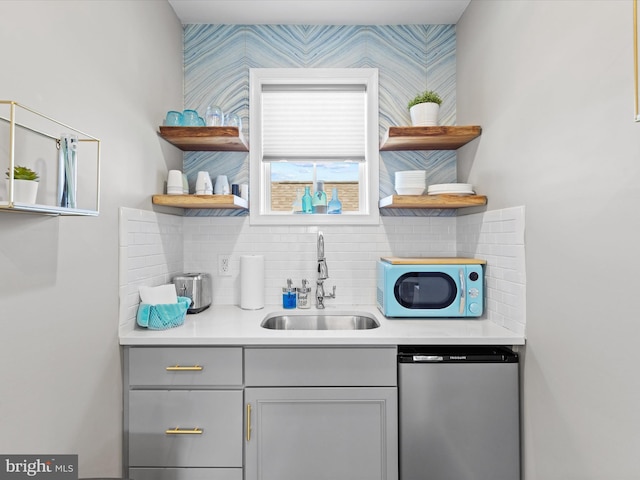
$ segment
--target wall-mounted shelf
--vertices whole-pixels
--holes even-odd
[[[189,209],[248,209],[248,202],[244,199],[234,195],[153,195],[152,202],[155,205],[159,205],[166,206]]]
[[[23,213],[29,213],[45,215],[64,216],[98,216],[99,212],[95,210],[76,209],[36,204],[24,204],[16,202],[11,204],[6,201],[0,201],[0,211]]]
[[[171,126],[159,126],[159,133],[160,136],[177,147],[184,151],[226,151],[249,152],[249,147],[242,133],[237,127],[226,126],[212,127],[193,127]]]
[[[379,208],[409,208],[432,209],[456,209],[470,207],[483,206],[487,204],[487,197],[480,195],[451,195],[444,194],[440,195],[392,195],[384,198],[379,201]]]
[[[99,215],[100,193],[100,140],[77,129],[11,100],[0,100],[0,151],[8,151],[6,164],[0,157],[0,170],[4,178],[4,172],[13,170],[16,165],[27,166],[40,174],[36,204],[16,200],[16,179],[7,180],[5,197],[0,200],[0,212],[30,213],[44,215],[77,216],[95,216]],[[58,191],[60,184],[58,159],[62,134],[68,134],[77,136],[77,175],[81,180],[76,187],[77,205],[73,208],[59,206]]]
[[[380,147],[380,151],[419,150],[455,150],[466,144],[481,135],[482,130],[480,126],[436,126],[416,127],[405,126],[401,127],[389,127]]]

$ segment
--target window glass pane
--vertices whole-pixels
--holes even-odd
[[[332,181],[358,181],[359,173],[359,166],[357,163],[349,162],[332,162],[330,163],[321,163],[317,164],[317,179],[327,182]]]
[[[275,162],[271,164],[271,181],[305,181],[310,184],[313,180],[313,163],[305,162],[295,163],[297,162]]]
[[[350,162],[313,163],[303,162],[275,162],[270,164],[271,170],[271,212],[291,212],[296,197],[304,192],[305,186],[309,186],[312,195],[315,189],[315,181],[321,181],[325,183],[324,189],[328,200],[332,199],[333,188],[337,188],[338,197],[342,203],[342,212],[359,212],[359,164]]]

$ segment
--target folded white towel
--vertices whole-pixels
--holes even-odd
[[[139,287],[139,292],[141,303],[152,305],[169,304],[174,304],[178,302],[176,290],[174,284],[168,284],[155,287],[151,287],[143,286]]]

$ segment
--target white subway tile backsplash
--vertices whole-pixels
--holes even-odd
[[[173,275],[181,272],[183,267],[183,222],[181,217],[127,208],[120,208],[119,228],[120,256],[119,261],[120,295],[119,322],[120,328],[130,328],[135,322],[138,305],[140,301],[138,291],[139,286],[155,286],[169,283]]]
[[[172,276],[181,272],[207,272],[213,276],[213,304],[239,304],[239,257],[246,254],[260,254],[265,256],[265,303],[278,304],[281,299],[281,289],[291,277],[297,286],[305,277],[314,285],[316,274],[316,243],[318,230],[322,230],[325,238],[325,251],[330,277],[325,284],[329,289],[336,285],[337,298],[327,301],[336,305],[375,304],[376,280],[376,260],[382,256],[468,256],[486,259],[487,307],[485,317],[516,332],[524,332],[525,316],[524,206],[458,217],[405,217],[383,216],[378,226],[275,226],[250,226],[248,217],[182,217],[130,209],[121,209],[120,238],[121,326],[134,321],[139,300],[138,287],[142,285],[154,286],[169,282]],[[217,276],[218,254],[229,254],[231,262],[231,276]]]
[[[486,292],[487,306],[485,316],[496,323],[518,333],[524,333],[526,321],[526,282],[524,237],[525,215],[524,206],[486,212],[467,216],[457,217],[457,255],[481,258],[487,260],[486,277]]]

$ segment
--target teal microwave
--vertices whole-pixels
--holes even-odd
[[[484,310],[484,271],[487,263],[483,260],[468,258],[417,258],[383,257],[377,263],[377,305],[384,316],[394,318],[420,318],[443,317],[457,318],[466,317],[480,317]]]

